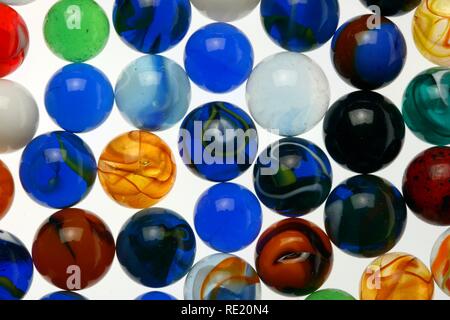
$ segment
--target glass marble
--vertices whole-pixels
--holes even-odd
[[[37,270],[47,281],[64,290],[78,290],[90,287],[100,281],[108,271],[113,261],[115,253],[115,246],[114,239],[108,226],[95,214],[86,210],[70,208],[57,211],[42,223],[35,236],[32,249],[33,262]]]
[[[139,129],[144,129],[152,131],[166,130],[174,125],[182,119],[188,110],[191,98],[191,88],[190,83],[185,71],[173,60],[157,55],[146,55],[134,61],[125,68],[120,75],[115,88],[116,100],[117,105],[122,115],[130,124]]]
[[[435,225],[446,226],[450,226],[450,147],[435,147],[426,150],[417,155],[410,163],[405,171],[403,179],[403,193],[407,204],[411,211],[424,221]]]
[[[195,175],[208,180],[219,182],[231,180],[239,176],[251,166],[257,156],[258,144],[258,135],[254,122],[248,114],[238,107],[226,102],[215,101],[205,104],[191,111],[182,122],[179,133],[178,149],[183,162]]]
[[[389,253],[379,257],[370,264],[363,273],[360,284],[360,300],[431,300],[434,292],[433,276],[424,263],[414,256],[404,253]]]
[[[208,189],[201,195],[196,204],[194,211],[194,222],[196,231],[199,237],[210,247],[218,251],[225,252],[232,252],[240,250],[251,244],[256,238],[261,230],[262,222],[262,211],[258,200],[254,194],[246,188],[240,185],[232,183],[220,183]]]
[[[156,300],[160,301],[173,300],[177,300],[175,297],[166,293],[158,291],[153,291],[141,295],[136,298],[135,300]]]
[[[357,91],[344,96],[334,103],[325,116],[323,127],[323,134],[326,147],[329,154],[335,161],[345,168],[358,173],[371,173],[386,167],[397,158],[403,147],[405,136],[405,126],[402,115],[397,107],[387,98],[377,93],[370,91]]]
[[[0,16],[2,17],[0,21],[0,78],[5,76],[13,72],[22,64],[27,54],[29,43],[29,33],[25,22],[19,14],[12,8],[0,2]]]
[[[196,263],[188,274],[185,282],[184,291],[184,300],[259,300],[261,297],[260,281],[256,272],[251,265],[237,256],[220,253],[208,256]]]
[[[260,237],[256,246],[255,263],[257,272],[262,281],[272,289],[278,293],[288,296],[302,296],[307,295],[319,289],[327,279],[331,271],[333,260],[333,252],[331,243],[327,235],[317,226],[311,222],[298,218],[290,218],[278,222],[270,226]]]
[[[450,144],[450,69],[438,67],[429,69],[416,76],[409,84],[404,94],[402,111],[406,124],[417,137],[426,142],[437,145],[446,145]]]
[[[4,217],[9,210],[12,204],[14,197],[15,192],[14,181],[11,173],[5,163],[0,160],[0,220]]]
[[[308,57],[297,53],[284,52],[270,56],[257,65],[251,74],[247,84],[246,92],[247,102],[250,112],[257,123],[267,130],[283,136],[294,136],[302,134],[308,131],[318,124],[325,114],[328,108],[330,100],[330,89],[328,80],[319,65]]]
[[[423,0],[415,12],[415,15],[413,21],[413,36],[416,47],[423,56],[433,63],[437,65],[450,67],[450,47],[448,44],[448,40],[450,36],[450,2],[447,0]]]
[[[274,42],[288,51],[303,52],[315,49],[326,43],[333,35],[338,25],[340,13],[338,0],[304,0],[300,1],[284,0],[261,0],[261,14],[263,25],[268,35]]]
[[[24,5],[32,2],[35,0],[0,0],[1,3],[4,3],[10,5]]]
[[[353,296],[346,292],[342,290],[336,289],[322,289],[324,290],[319,290],[307,296],[305,300],[321,300],[319,301],[328,300],[356,300]]]
[[[253,176],[254,187],[257,195],[260,200],[264,205],[278,213],[287,216],[297,216],[304,215],[318,208],[327,198],[332,186],[332,169],[329,161],[326,155],[320,148],[310,141],[295,137],[282,139],[268,147],[258,158],[254,167]]]
[[[248,15],[259,4],[260,0],[229,0],[225,1],[221,0],[191,0],[191,3],[205,16],[213,20],[224,22],[228,22],[240,19]]]
[[[18,300],[23,298],[30,288],[33,276],[33,264],[31,256],[24,244],[16,237],[12,234],[0,229],[0,300]]]
[[[154,288],[164,287],[176,282],[188,273],[193,264],[196,251],[196,242],[194,233],[188,223],[177,213],[169,209],[157,208],[149,208],[138,212],[129,219],[122,228],[117,239],[117,257],[125,272],[134,280],[142,285]]]
[[[327,234],[335,245],[346,253],[358,257],[375,257],[387,252],[395,246],[403,234],[407,219],[407,211],[405,202],[399,190],[388,181],[373,175],[359,175],[351,178],[338,185],[331,193],[326,203],[324,217]]]
[[[67,291],[60,291],[52,293],[46,295],[39,300],[55,300],[59,301],[74,300],[88,300],[87,298],[75,292]]]
[[[47,85],[45,93],[45,104],[47,112],[56,124],[66,131],[78,133],[90,131],[101,125],[108,117],[112,109],[114,102],[114,93],[111,85],[106,75],[98,69],[90,65],[81,63],[73,63],[65,66],[54,74]]]
[[[94,0],[60,0],[53,5],[45,17],[44,26],[44,36],[48,46],[54,54],[63,59],[73,62],[84,62],[96,56],[103,50],[107,43],[110,29],[108,19],[102,8]]]
[[[98,162],[98,171],[99,179],[104,190],[111,198],[119,204],[126,207],[140,209],[149,207],[160,201],[171,189],[175,181],[176,175],[176,166],[174,158],[168,145],[161,139],[157,136],[149,132],[140,130],[125,133],[117,137],[110,142],[103,151]]]
[[[205,26],[195,32],[188,40],[185,50],[184,61],[186,70],[191,80],[203,89],[215,93],[224,93],[229,92],[237,88],[247,80],[253,68],[254,56],[253,49],[249,39],[238,28],[226,23],[214,23]]]
[[[26,88],[19,84],[5,79],[0,79],[0,154],[12,152],[23,148],[33,137],[36,133],[39,121],[39,116],[38,107],[32,95]]]
[[[191,6],[189,0],[175,0],[153,1],[129,0],[115,0],[113,15],[113,23],[116,31],[122,40],[130,47],[143,53],[149,53],[154,54],[163,52],[178,44],[182,40],[186,34],[190,25],[191,19]]]
[[[449,276],[450,260],[450,229],[448,229],[442,233],[435,243],[432,250],[430,262],[431,267],[431,271],[433,275],[436,284],[441,288],[443,292],[450,296],[450,280]]]
[[[420,4],[421,0],[360,0],[362,4],[372,10],[371,6],[376,6],[378,11],[374,13],[380,13],[384,16],[398,16],[403,15],[413,10]]]
[[[42,205],[53,208],[62,208],[69,207],[79,202],[87,196],[92,188],[96,178],[97,170],[96,161],[92,152],[88,145],[77,136],[69,132],[55,131],[38,136],[29,143],[22,154],[19,173],[21,182],[24,189],[33,200]]]
[[[386,86],[396,79],[403,69],[406,61],[407,53],[407,48],[405,39],[401,31],[395,23],[385,17],[372,15],[362,15],[351,19],[342,25],[335,33],[331,46],[331,59],[336,71],[343,80],[348,84],[360,89],[374,90]]]

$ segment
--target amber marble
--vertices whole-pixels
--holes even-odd
[[[432,300],[434,291],[434,284],[432,274],[425,264],[417,258],[411,255],[404,253],[389,253],[379,257],[370,264],[363,273],[360,284],[360,300]]]
[[[450,227],[440,236],[434,245],[431,256],[431,270],[436,283],[446,294],[450,296]]]
[[[176,165],[172,152],[166,143],[157,136],[149,132],[141,130],[136,130],[121,135],[117,137],[108,144],[101,155],[98,164],[98,169],[99,179],[103,188],[108,195],[118,203],[127,207],[140,209],[149,207],[160,201],[171,189],[175,181],[176,175]]]
[[[8,211],[13,201],[14,195],[14,183],[13,178],[7,166],[0,160],[0,219],[4,217]]]

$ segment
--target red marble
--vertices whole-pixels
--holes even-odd
[[[14,183],[13,178],[9,170],[5,164],[0,160],[0,219],[7,213],[13,201],[14,195]]]

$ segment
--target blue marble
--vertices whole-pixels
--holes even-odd
[[[402,70],[405,64],[407,55],[407,47],[405,39],[400,29],[393,22],[386,18],[372,15],[362,15],[354,18],[348,21],[339,28],[334,35],[331,47],[331,58],[337,72],[345,82],[359,89],[374,90],[386,86],[396,79]]]
[[[173,300],[177,300],[175,297],[166,293],[158,291],[153,291],[141,295],[134,300],[156,300],[160,301]]]
[[[324,219],[327,233],[333,243],[344,252],[357,257],[374,257],[379,256],[391,250],[400,239],[406,227],[407,215],[407,208],[403,197],[399,190],[388,181],[373,175],[358,175],[347,180],[338,185],[331,193],[326,203]]]
[[[194,211],[194,222],[196,231],[200,238],[210,247],[218,251],[229,253],[243,249],[252,243],[256,238],[261,230],[262,222],[262,211],[258,200],[254,194],[246,188],[240,185],[232,183],[220,183],[208,189],[201,195],[196,204]]]
[[[147,55],[137,59],[127,66],[122,72],[115,87],[116,101],[118,107],[123,117],[132,125],[138,128],[153,131],[165,130],[171,127],[183,118],[189,107],[191,96],[191,89],[189,80],[184,70],[175,62],[162,56],[156,55]]]
[[[177,213],[168,209],[158,208],[149,208],[138,212],[129,219],[122,228],[117,239],[116,251],[118,259],[124,270],[132,279],[141,284],[149,287],[156,288],[167,286],[181,279],[190,269],[194,261],[196,250],[196,242],[194,233],[188,223]]]
[[[256,193],[261,202],[269,208],[280,214],[291,217],[304,215],[318,208],[327,198],[332,186],[332,170],[331,165],[325,153],[315,144],[307,140],[299,138],[286,138],[280,140],[269,146],[266,150],[261,153],[256,162],[253,173],[253,180]]]
[[[97,169],[96,161],[92,152],[88,145],[76,135],[68,132],[56,131],[38,136],[29,143],[23,152],[21,160],[19,173],[21,182],[24,189],[33,200],[42,205],[54,208],[64,208],[72,206],[85,198],[90,191],[96,179]]]
[[[252,164],[257,155],[258,143],[258,137],[255,125],[249,115],[240,108],[229,103],[216,101],[208,103],[197,108],[190,112],[183,121],[180,127],[178,149],[183,162],[195,175],[208,180],[219,182],[229,181],[237,177],[247,170]]]
[[[260,8],[263,25],[270,38],[278,45],[289,51],[302,52],[310,51],[319,47],[326,43],[332,37],[338,26],[340,14],[339,4],[337,0],[304,0],[300,1],[284,0],[262,0]]]
[[[77,133],[90,131],[101,125],[108,117],[112,109],[114,102],[114,96],[113,89],[106,75],[96,68],[88,64],[78,63],[70,64],[57,71],[50,80],[45,91],[45,103],[46,109],[49,115],[58,126],[67,131]]]
[[[246,81],[252,71],[254,59],[253,48],[248,38],[238,28],[226,23],[213,23],[203,27],[194,33],[189,39],[186,46],[184,60],[186,70],[192,81],[205,90],[215,93],[224,93],[232,91]]]
[[[30,288],[33,276],[33,262],[30,254],[23,243],[13,235],[5,231],[0,230],[0,300],[18,300],[23,298]]]
[[[60,291],[52,293],[51,293],[41,298],[40,300],[57,300],[61,301],[72,300],[88,300],[88,299],[81,295],[77,293],[69,291]]]
[[[189,0],[173,0],[153,1],[131,0],[115,0],[113,12],[113,24],[116,31],[124,42],[132,48],[144,53],[161,53],[171,48],[176,45],[183,39],[187,32],[190,25],[191,17],[191,5]]]

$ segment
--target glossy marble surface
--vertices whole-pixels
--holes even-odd
[[[191,0],[191,3],[205,16],[211,19],[218,21],[224,22],[228,22],[240,19],[247,15],[259,4],[260,0],[229,0],[225,1],[221,0]]]
[[[449,277],[450,255],[450,229],[448,229],[442,233],[436,241],[433,247],[431,254],[430,261],[431,269],[435,282],[443,292],[450,296],[450,282]]]
[[[346,292],[342,290],[336,289],[323,289],[315,292],[306,297],[305,300],[314,300],[318,301],[331,300],[337,301],[337,300],[341,301],[346,300],[356,300],[353,296]]]
[[[141,295],[136,298],[135,300],[143,300],[141,301],[148,300],[155,300],[159,301],[172,300],[178,300],[174,297],[166,293],[158,291],[153,291]]]
[[[380,13],[384,16],[398,16],[406,14],[413,10],[420,4],[421,0],[360,0],[362,4],[369,8],[369,10],[371,6],[376,6]]]
[[[88,299],[81,295],[77,293],[69,291],[59,291],[57,292],[51,293],[44,296],[39,300],[51,300],[62,301],[81,300],[88,300]]]
[[[15,191],[14,181],[11,173],[9,169],[4,162],[0,161],[0,220],[6,215],[10,208],[13,202]]]

